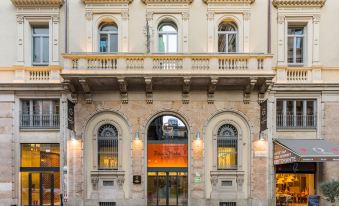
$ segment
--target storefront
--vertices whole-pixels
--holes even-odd
[[[149,126],[147,134],[147,194],[147,205],[153,206],[168,205],[183,206],[187,205],[188,197],[188,132],[184,123],[177,117],[169,115],[162,115],[153,120]]]
[[[322,139],[277,139],[274,143],[274,163],[275,167],[276,193],[276,205],[286,205],[299,206],[306,205],[310,196],[316,195],[317,177],[318,166],[317,162],[334,161],[339,161],[339,147],[333,145]]]
[[[59,144],[21,144],[21,165],[20,169],[21,187],[21,206],[28,206],[47,205],[56,206],[61,205],[60,200],[60,153]]]

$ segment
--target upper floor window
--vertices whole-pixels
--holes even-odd
[[[315,128],[316,126],[316,100],[304,100],[300,99],[298,100],[277,100],[276,110],[277,120],[277,128]]]
[[[305,36],[304,33],[305,29],[303,26],[299,26],[289,25],[288,30],[288,64],[293,65],[303,65],[304,61],[304,40]]]
[[[59,100],[49,100],[29,99],[21,100],[20,124],[20,128],[59,128],[59,118],[60,104]]]
[[[99,48],[100,52],[109,52],[107,53],[114,52],[118,52],[118,28],[116,24],[112,23],[103,23],[99,28]]]
[[[49,30],[48,26],[34,26],[32,29],[32,43],[33,47],[32,58],[33,65],[48,65],[49,61]]]
[[[238,31],[237,27],[234,23],[228,22],[223,22],[219,24],[218,31],[218,52],[229,53],[233,53],[237,52]]]
[[[159,52],[168,53],[173,53],[177,52],[178,48],[178,35],[177,26],[172,22],[163,22],[165,23],[161,23],[158,29],[158,46]]]
[[[236,128],[232,125],[230,124],[224,124],[218,129],[217,138],[217,163],[218,169],[237,169],[237,163],[238,143],[238,132]]]
[[[118,169],[118,132],[115,126],[114,126],[110,124],[105,124],[100,127],[98,131],[98,161],[99,169]]]

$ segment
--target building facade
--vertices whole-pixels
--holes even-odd
[[[6,0],[0,2],[0,118],[1,157],[0,162],[0,205],[70,205],[74,206],[153,205],[198,205],[243,206],[277,205],[289,203],[293,205],[306,205],[309,195],[320,195],[319,183],[339,177],[339,143],[337,127],[339,122],[339,63],[338,20],[339,1],[331,0],[105,0]],[[322,198],[321,205],[327,204]]]

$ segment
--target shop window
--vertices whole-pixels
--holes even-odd
[[[303,65],[305,60],[304,54],[305,52],[305,33],[304,35],[305,28],[304,26],[290,25],[288,27],[288,54],[287,56],[289,65]]]
[[[159,52],[164,53],[173,53],[177,52],[178,48],[178,33],[176,24],[175,24],[172,22],[162,22],[159,27],[158,30],[158,48]]]
[[[277,100],[276,110],[277,118],[277,128],[315,128],[316,126],[316,100]]]
[[[233,53],[237,52],[237,48],[238,34],[237,26],[233,23],[229,22],[223,22],[219,25],[218,30],[218,52],[227,53]]]
[[[237,169],[237,165],[238,141],[238,134],[237,130],[233,125],[229,124],[224,124],[219,128],[217,136],[217,161],[218,169],[222,170],[225,169]]]
[[[32,99],[23,99],[25,100],[21,100],[20,123],[20,128],[59,128],[59,120],[60,104],[59,100],[46,100]]]
[[[32,29],[32,47],[33,45],[32,59],[33,65],[48,65],[49,61],[49,30],[48,26],[34,26]]]
[[[102,52],[112,53],[113,52],[118,52],[118,28],[116,24],[114,23],[103,23],[99,28],[99,51]]]
[[[118,132],[115,126],[114,126],[110,124],[105,124],[100,127],[98,131],[98,159],[99,169],[110,169],[108,170],[114,169],[118,169]]]

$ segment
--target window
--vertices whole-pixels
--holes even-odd
[[[32,59],[33,65],[48,65],[49,61],[49,30],[48,26],[41,26],[37,27],[33,27],[32,30],[32,39],[33,51],[33,55]]]
[[[290,26],[289,24],[288,31],[288,64],[293,65],[303,65],[304,61],[304,31],[306,29],[302,26]]]
[[[158,30],[158,46],[159,52],[166,53],[177,52],[178,48],[178,35],[177,28],[175,24],[171,22],[164,22],[166,23],[161,23]]]
[[[315,128],[316,126],[316,100],[304,100],[301,99],[297,100],[277,100],[277,105],[276,109],[277,117],[277,128]]]
[[[104,23],[106,24],[102,24],[99,28],[99,48],[100,52],[108,52],[106,53],[114,52],[118,52],[118,27],[113,23],[108,23],[110,24]]]
[[[237,52],[237,34],[238,36],[237,26],[234,24],[230,22],[223,22],[219,25],[218,30],[218,52],[227,53],[233,53]]]
[[[59,128],[59,115],[60,105],[59,100],[43,100],[36,99],[32,100],[23,100],[21,101],[20,124],[20,128]]]
[[[99,169],[118,169],[118,133],[117,128],[110,124],[105,124],[100,127],[98,131],[98,159]]]
[[[238,134],[237,130],[233,125],[229,124],[223,124],[219,129],[217,135],[217,161],[218,169],[222,170],[223,169],[237,169],[237,154],[238,148],[237,150],[238,142]]]

